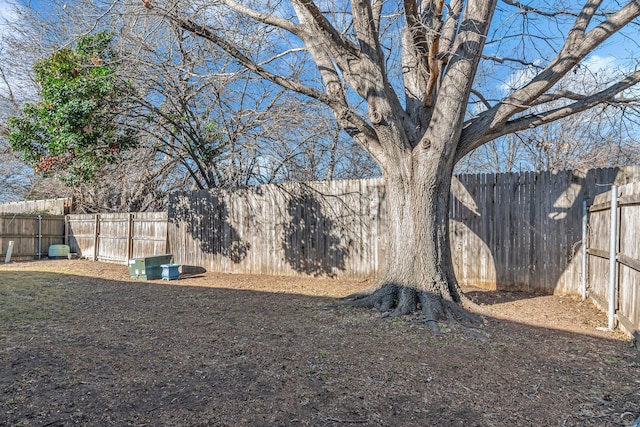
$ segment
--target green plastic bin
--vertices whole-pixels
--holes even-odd
[[[161,255],[151,256],[130,259],[129,262],[130,277],[135,279],[148,280],[160,279],[162,276],[162,269],[161,265],[170,263],[172,258],[172,254],[165,254]]]
[[[68,254],[70,253],[70,247],[67,245],[59,244],[49,246],[48,253],[48,258],[53,259],[64,259],[68,258]]]

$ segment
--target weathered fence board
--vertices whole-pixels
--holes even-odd
[[[0,204],[0,213],[16,213],[31,214],[62,215],[71,213],[72,205],[72,198],[58,198],[56,199],[52,199],[34,200],[14,202],[4,203]]]
[[[12,214],[0,214],[0,257],[4,260],[9,243],[9,241],[14,241],[14,245],[12,255],[12,260],[31,259],[48,256],[48,249],[52,244],[64,244],[64,216],[56,216],[44,215],[40,217],[40,228],[39,225],[38,215]],[[40,240],[37,238],[40,234]]]
[[[99,214],[79,214],[67,216],[67,238],[72,252],[77,252],[78,256],[100,261],[120,263],[126,263],[131,258],[141,257],[168,253],[169,249],[167,245],[167,213],[155,213],[121,213]]]
[[[99,219],[99,214],[75,214],[66,216],[67,227],[66,228],[67,240],[71,252],[77,253],[78,257],[82,257],[94,259],[97,254],[95,250],[97,243],[97,238]]]
[[[164,212],[148,212],[144,213],[136,213],[131,216],[131,242],[130,258],[136,258],[148,255],[169,253],[167,234],[167,214]]]
[[[131,214],[125,213],[99,214],[99,228],[97,248],[97,257],[99,261],[114,262],[122,262],[127,260],[129,255],[130,227],[129,219]]]

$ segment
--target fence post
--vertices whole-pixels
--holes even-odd
[[[97,261],[98,257],[98,251],[99,237],[98,239],[99,231],[99,214],[96,214],[95,217],[94,238],[94,248],[93,261]]]
[[[617,218],[618,196],[618,190],[617,185],[612,185],[611,190],[610,242],[609,255],[609,284],[608,307],[608,329],[613,330],[615,326],[615,308],[616,286],[617,254]]]
[[[134,214],[129,212],[128,216],[127,237],[127,261],[132,258],[133,252],[133,230]]]
[[[37,256],[40,261],[41,257],[41,249],[42,229],[42,216],[38,214],[37,219],[37,224],[38,222],[37,231]]]
[[[587,256],[588,244],[588,205],[586,197],[583,201],[582,210],[582,275],[581,279],[582,300],[585,301],[587,297],[587,264],[588,260]]]
[[[12,254],[13,247],[14,245],[14,241],[9,241],[7,250],[5,258],[5,264],[8,264],[10,261]]]

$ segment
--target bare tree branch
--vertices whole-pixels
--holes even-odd
[[[472,142],[473,135],[501,133],[499,129],[504,125],[509,118],[524,110],[537,98],[541,96],[554,85],[576,65],[598,46],[613,34],[640,15],[640,1],[632,0],[625,6],[611,15],[602,23],[584,35],[584,29],[596,11],[595,7],[599,5],[599,1],[594,3],[588,2],[576,20],[563,47],[556,57],[536,76],[527,84],[507,97],[500,103],[479,115],[465,130],[465,137],[461,144],[461,152],[468,152],[468,144],[479,145]]]
[[[262,61],[258,64],[257,65],[262,67],[263,66],[282,58],[288,55],[295,53],[303,52],[307,50],[306,48],[296,48],[294,49],[290,49],[282,52],[266,60]]]
[[[372,10],[370,0],[353,0],[352,12],[356,31],[360,44],[360,52],[368,57],[372,62],[376,64],[381,71],[385,71],[384,56],[382,53],[375,23],[375,18]]]
[[[329,105],[333,102],[327,95],[317,90],[299,83],[282,77],[265,69],[245,55],[235,46],[223,38],[214,33],[211,29],[204,25],[197,24],[195,22],[172,13],[168,16],[182,28],[195,34],[213,43],[222,49],[241,64],[249,70],[262,77],[285,88],[308,96]]]
[[[529,6],[517,1],[511,0],[500,0],[504,3],[518,8],[527,13],[533,13],[537,15],[548,17],[556,17],[565,15],[577,17],[578,14],[566,10],[556,11],[551,12]]]
[[[327,46],[336,49],[337,53],[336,57],[343,56],[352,60],[359,58],[359,49],[350,42],[344,39],[336,29],[331,24],[324,15],[318,8],[312,0],[294,0],[294,4],[301,6],[307,13],[309,18],[315,25],[321,35],[329,42]]]
[[[257,21],[262,22],[268,25],[281,28],[297,36],[300,28],[289,20],[277,17],[270,13],[262,13],[244,6],[233,0],[222,0],[222,2],[230,8]]]
[[[15,108],[19,107],[18,106],[17,102],[10,83],[4,71],[3,67],[0,67],[0,77],[2,80],[6,89],[7,93],[7,95],[2,97],[7,99],[10,104]]]
[[[373,24],[377,33],[380,33],[380,25],[382,13],[382,9],[384,4],[384,0],[373,0],[372,2],[372,6]]]
[[[460,151],[456,157],[461,158],[470,151],[484,144],[501,136],[514,133],[518,131],[539,126],[556,121],[592,108],[597,105],[610,102],[617,103],[615,96],[639,83],[640,83],[640,71],[636,71],[624,79],[593,95],[581,97],[569,92],[561,92],[569,99],[575,98],[577,101],[568,105],[560,107],[543,112],[530,114],[510,121],[498,131],[484,136],[464,151]]]
[[[510,62],[522,65],[526,67],[531,67],[540,69],[544,68],[534,62],[524,60],[524,59],[515,58],[507,57],[492,56],[488,56],[482,55],[482,59],[500,63]]]
[[[479,90],[471,89],[471,94],[472,94],[477,97],[484,106],[488,109],[492,107],[492,106],[490,103]]]
[[[459,23],[463,7],[463,0],[452,0],[447,7],[447,15],[443,26],[440,47],[439,56],[445,64],[449,62],[452,53],[451,51],[455,41],[459,27]]]

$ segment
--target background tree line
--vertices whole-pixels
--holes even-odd
[[[12,4],[2,18],[0,62],[0,159],[7,184],[0,198],[9,199],[74,196],[79,211],[139,211],[163,209],[168,192],[180,189],[232,188],[264,183],[371,177],[379,175],[376,164],[339,129],[329,111],[317,103],[261,81],[205,44],[163,19],[143,16],[129,9],[134,6],[108,2],[53,0],[44,6],[35,2],[27,6]],[[266,31],[240,23],[227,23],[241,43],[260,51],[268,51],[273,40]],[[81,52],[97,35],[109,42],[94,52]],[[309,73],[308,63],[291,63],[293,73]],[[102,67],[109,75],[96,75],[93,86],[86,82]],[[92,111],[78,100],[97,99]],[[64,91],[65,105],[50,102]],[[60,83],[58,74],[68,68],[67,81]],[[66,130],[53,125],[54,121],[69,123]]]

